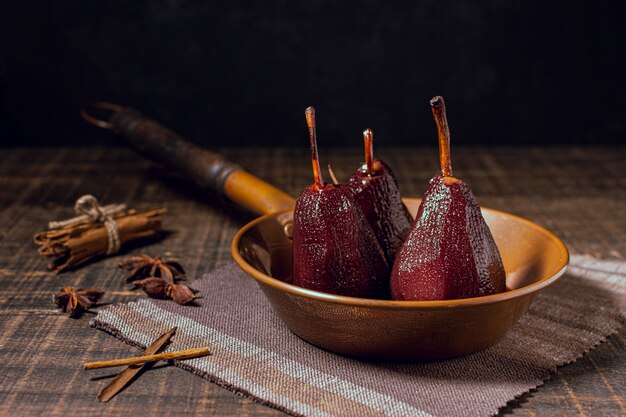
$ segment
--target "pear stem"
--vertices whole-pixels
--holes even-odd
[[[373,132],[369,127],[363,131],[364,144],[365,150],[365,155],[366,172],[369,176],[373,173],[373,169],[372,165],[373,161]]]
[[[313,171],[314,179],[314,183],[318,189],[324,189],[324,181],[322,176],[321,171],[318,154],[317,145],[316,129],[315,114],[315,110],[313,106],[306,108],[305,112],[306,120],[309,132],[311,152],[312,167]]]
[[[438,131],[439,149],[441,170],[444,177],[453,177],[450,156],[450,133],[447,119],[444,99],[440,96],[433,97],[430,102],[433,115],[434,116]]]
[[[328,164],[328,168],[329,174],[334,185],[339,185],[339,182],[330,164]]]

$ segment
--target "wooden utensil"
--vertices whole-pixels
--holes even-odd
[[[81,114],[84,119],[95,126],[111,130],[125,140],[130,146],[143,155],[180,172],[200,186],[212,190],[254,213],[265,214],[293,207],[295,200],[289,195],[249,173],[237,165],[226,160],[220,155],[197,146],[183,139],[175,133],[155,121],[144,116],[134,109],[111,103],[97,102],[82,110]],[[97,119],[89,112],[94,109],[110,112],[109,120]]]

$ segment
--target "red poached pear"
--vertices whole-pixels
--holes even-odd
[[[365,149],[365,162],[348,181],[347,185],[372,229],[385,254],[386,259],[389,265],[393,265],[396,254],[410,230],[413,220],[402,200],[396,179],[388,165],[381,160],[373,158],[373,134],[371,129],[366,129],[363,133]]]
[[[505,291],[505,273],[499,252],[491,233],[482,216],[479,205],[469,187],[462,181],[452,176],[449,147],[449,131],[443,98],[439,96],[431,99],[431,106],[438,130],[442,176],[436,176],[432,178],[424,195],[412,229],[396,257],[391,276],[391,291],[393,299],[419,301],[456,299],[483,296]]]
[[[310,138],[314,183],[308,187],[296,201],[293,230],[293,283],[304,288],[341,295],[370,298],[385,298],[389,296],[388,265],[385,260],[384,254],[364,216],[348,188],[343,186],[334,186],[323,181],[320,168],[316,143],[315,112],[314,108],[308,107],[305,112]]]

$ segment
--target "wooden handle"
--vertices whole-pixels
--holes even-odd
[[[87,370],[121,366],[141,364],[163,360],[178,360],[195,358],[210,355],[211,353],[207,347],[200,348],[195,348],[186,350],[141,356],[132,357],[98,362],[89,362],[84,364],[84,369]]]
[[[266,214],[294,207],[295,203],[294,198],[281,191],[275,187],[244,170],[239,170],[231,173],[224,181],[224,194],[235,203],[253,212],[260,214]]]
[[[293,198],[277,188],[247,172],[237,165],[227,161],[220,155],[197,146],[185,140],[172,131],[132,109],[120,106],[111,116],[109,122],[111,128],[136,150],[142,154],[182,173],[202,187],[209,188],[228,198],[237,204],[257,214],[265,214],[293,207],[296,202]]]

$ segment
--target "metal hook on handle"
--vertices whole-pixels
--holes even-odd
[[[88,109],[93,109],[106,110],[115,113],[122,111],[124,107],[113,103],[105,102],[93,102],[88,105],[80,110],[80,114],[83,119],[89,123],[100,128],[112,130],[114,128],[113,124],[107,121],[95,118],[95,117],[88,113]]]

